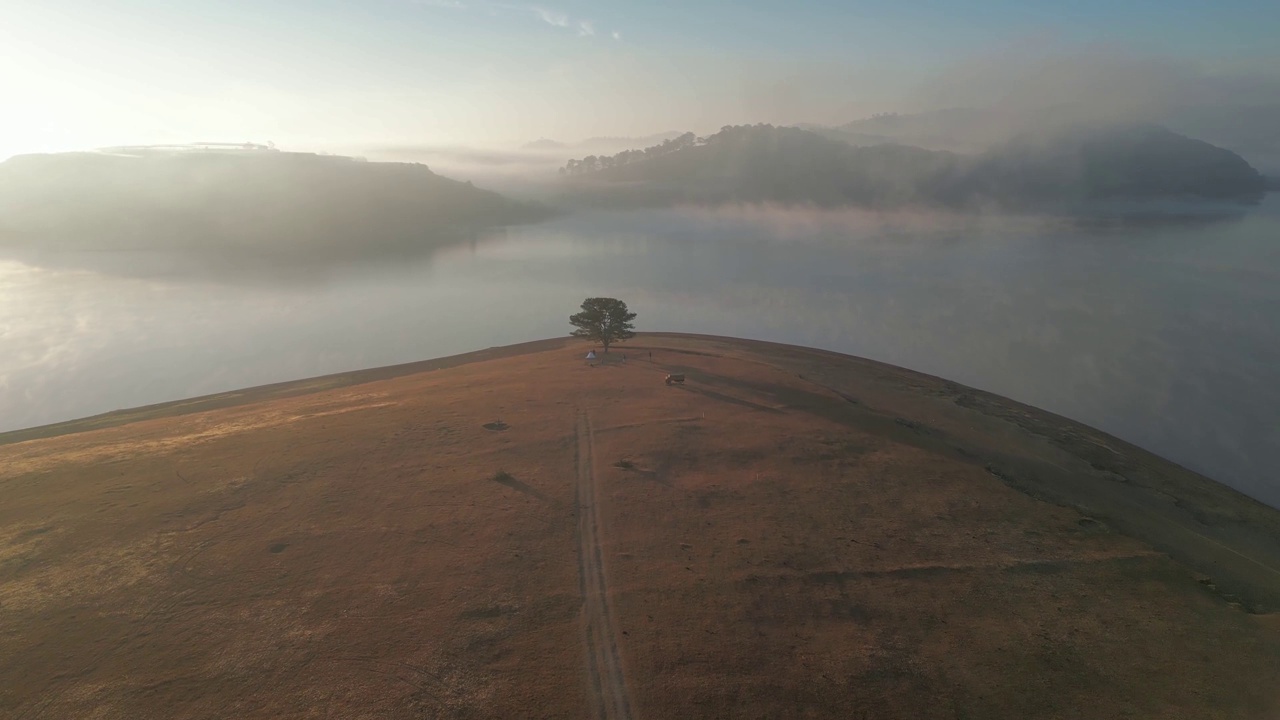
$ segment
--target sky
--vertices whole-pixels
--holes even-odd
[[[837,124],[875,113],[989,101],[1009,84],[1036,85],[1036,66],[1081,66],[1086,78],[1117,75],[1096,60],[1105,57],[1131,70],[1133,87],[1146,87],[1149,72],[1248,88],[1271,87],[1280,75],[1280,50],[1271,35],[1280,24],[1280,3],[1270,0],[1080,0],[1071,3],[1019,0],[817,1],[647,0],[643,2],[555,0],[534,4],[510,0],[0,0],[0,158],[24,152],[78,149],[118,144],[212,141],[271,141],[293,150],[397,144],[514,146],[543,136],[569,141],[597,135],[638,135],[669,130],[712,131],[726,124],[752,122]],[[1089,82],[1062,87],[1086,93]],[[1107,90],[1114,96],[1127,95],[1126,86]]]

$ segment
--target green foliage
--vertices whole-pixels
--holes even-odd
[[[629,311],[625,302],[614,298],[597,297],[584,299],[580,312],[570,316],[569,321],[576,329],[570,335],[601,343],[606,353],[612,343],[632,338],[635,334],[633,321],[637,314]]]

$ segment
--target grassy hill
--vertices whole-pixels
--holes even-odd
[[[999,397],[899,368],[828,352],[722,338],[644,333],[593,367],[583,362],[586,347],[564,338],[420,364],[247,390],[65,424],[45,433],[0,436],[1,713],[18,717],[601,717],[644,718],[789,717],[926,718],[1218,717],[1268,720],[1280,713],[1280,512],[1097,431]],[[683,387],[663,384],[672,371],[688,377]]]

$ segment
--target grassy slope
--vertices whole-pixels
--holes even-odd
[[[646,334],[624,349],[629,363],[586,367],[579,346],[556,340],[436,362],[282,385],[147,410],[0,447],[0,714],[31,717],[578,717],[602,701],[583,644],[581,562],[598,551],[606,580],[607,633],[620,659],[632,717],[1273,717],[1280,708],[1280,622],[1258,611],[1280,609],[1278,513],[1108,436],[1042,412],[928,376],[832,353],[718,338]],[[582,513],[598,521],[598,545],[582,546]],[[580,509],[585,462],[595,501]],[[686,373],[686,387],[665,387],[662,373]]]

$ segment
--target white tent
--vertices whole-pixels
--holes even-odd
[[[593,349],[591,352],[590,350],[586,356],[587,361],[588,360],[592,360],[596,359],[596,355]]]

